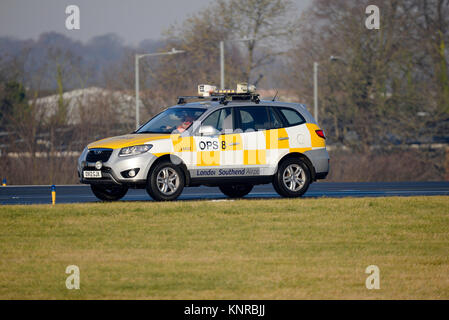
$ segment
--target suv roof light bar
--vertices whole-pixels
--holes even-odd
[[[219,93],[221,94],[212,93],[208,96],[178,96],[178,104],[186,104],[188,100],[193,100],[197,99],[201,100],[218,101],[221,104],[227,105],[226,104],[231,101],[248,101],[248,100],[257,104],[260,103],[259,94],[253,93],[240,93],[231,92],[227,93]]]

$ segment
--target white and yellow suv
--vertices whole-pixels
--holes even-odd
[[[304,105],[274,101],[260,101],[258,94],[245,90],[225,90],[217,91],[215,87],[201,85],[199,89],[201,96],[193,97],[180,97],[177,105],[171,107],[157,115],[131,134],[104,139],[89,144],[78,159],[78,174],[82,183],[90,184],[93,192],[99,199],[107,201],[117,200],[123,197],[129,188],[145,188],[151,197],[156,200],[175,200],[186,186],[218,186],[223,193],[230,197],[243,197],[251,191],[254,185],[272,183],[275,189],[283,197],[298,197],[304,194],[312,182],[326,177],[329,170],[329,158],[326,148],[324,134]],[[186,103],[189,98],[194,98],[201,101]]]

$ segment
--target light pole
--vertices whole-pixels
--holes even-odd
[[[152,56],[167,55],[171,55],[186,52],[182,50],[177,50],[174,48],[171,49],[173,50],[166,52],[151,53],[145,54],[136,54],[135,57],[135,83],[136,115],[136,131],[140,126],[140,105],[139,92],[140,88],[139,83],[139,62],[140,58]]]
[[[318,62],[314,62],[314,69],[313,73],[314,83],[314,117],[317,123],[318,123],[318,68],[319,64]],[[337,56],[330,56],[329,61],[333,62],[337,61],[341,61],[346,65],[348,64],[347,63],[345,59],[341,57]]]
[[[314,62],[314,117],[316,122],[318,123],[318,66],[319,66],[318,62]]]
[[[220,41],[220,72],[221,70],[220,85],[221,89],[225,89],[225,78],[224,80],[225,74],[225,70],[224,61],[225,63],[224,56],[224,41]],[[226,40],[229,41],[241,41],[239,42],[250,41],[255,40],[255,38],[247,38],[245,37],[241,39],[236,39]]]
[[[223,90],[225,85],[224,74],[224,41],[220,41],[220,76],[221,74],[220,83],[220,89],[222,89]]]

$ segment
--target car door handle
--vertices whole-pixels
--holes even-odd
[[[233,146],[241,144],[237,142],[235,143],[230,143],[229,146]]]
[[[288,137],[280,137],[282,138],[278,138],[278,140],[287,140],[290,138]]]

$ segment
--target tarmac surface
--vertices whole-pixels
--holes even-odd
[[[308,191],[302,196],[305,198],[317,198],[324,197],[329,198],[358,197],[381,197],[404,196],[424,196],[449,195],[449,181],[444,182],[401,182],[345,183],[320,182],[314,183],[310,186]],[[39,186],[8,186],[0,187],[0,204],[47,204],[51,203],[51,193],[50,186],[41,185]],[[92,194],[89,185],[56,185],[56,203],[74,203],[95,202],[100,201]],[[195,187],[185,188],[178,201],[187,200],[216,200],[227,199],[217,187],[202,187]],[[256,186],[246,198],[279,198],[280,196],[276,193],[271,184]],[[151,197],[148,195],[144,189],[130,189],[125,197],[121,201],[152,201]]]

